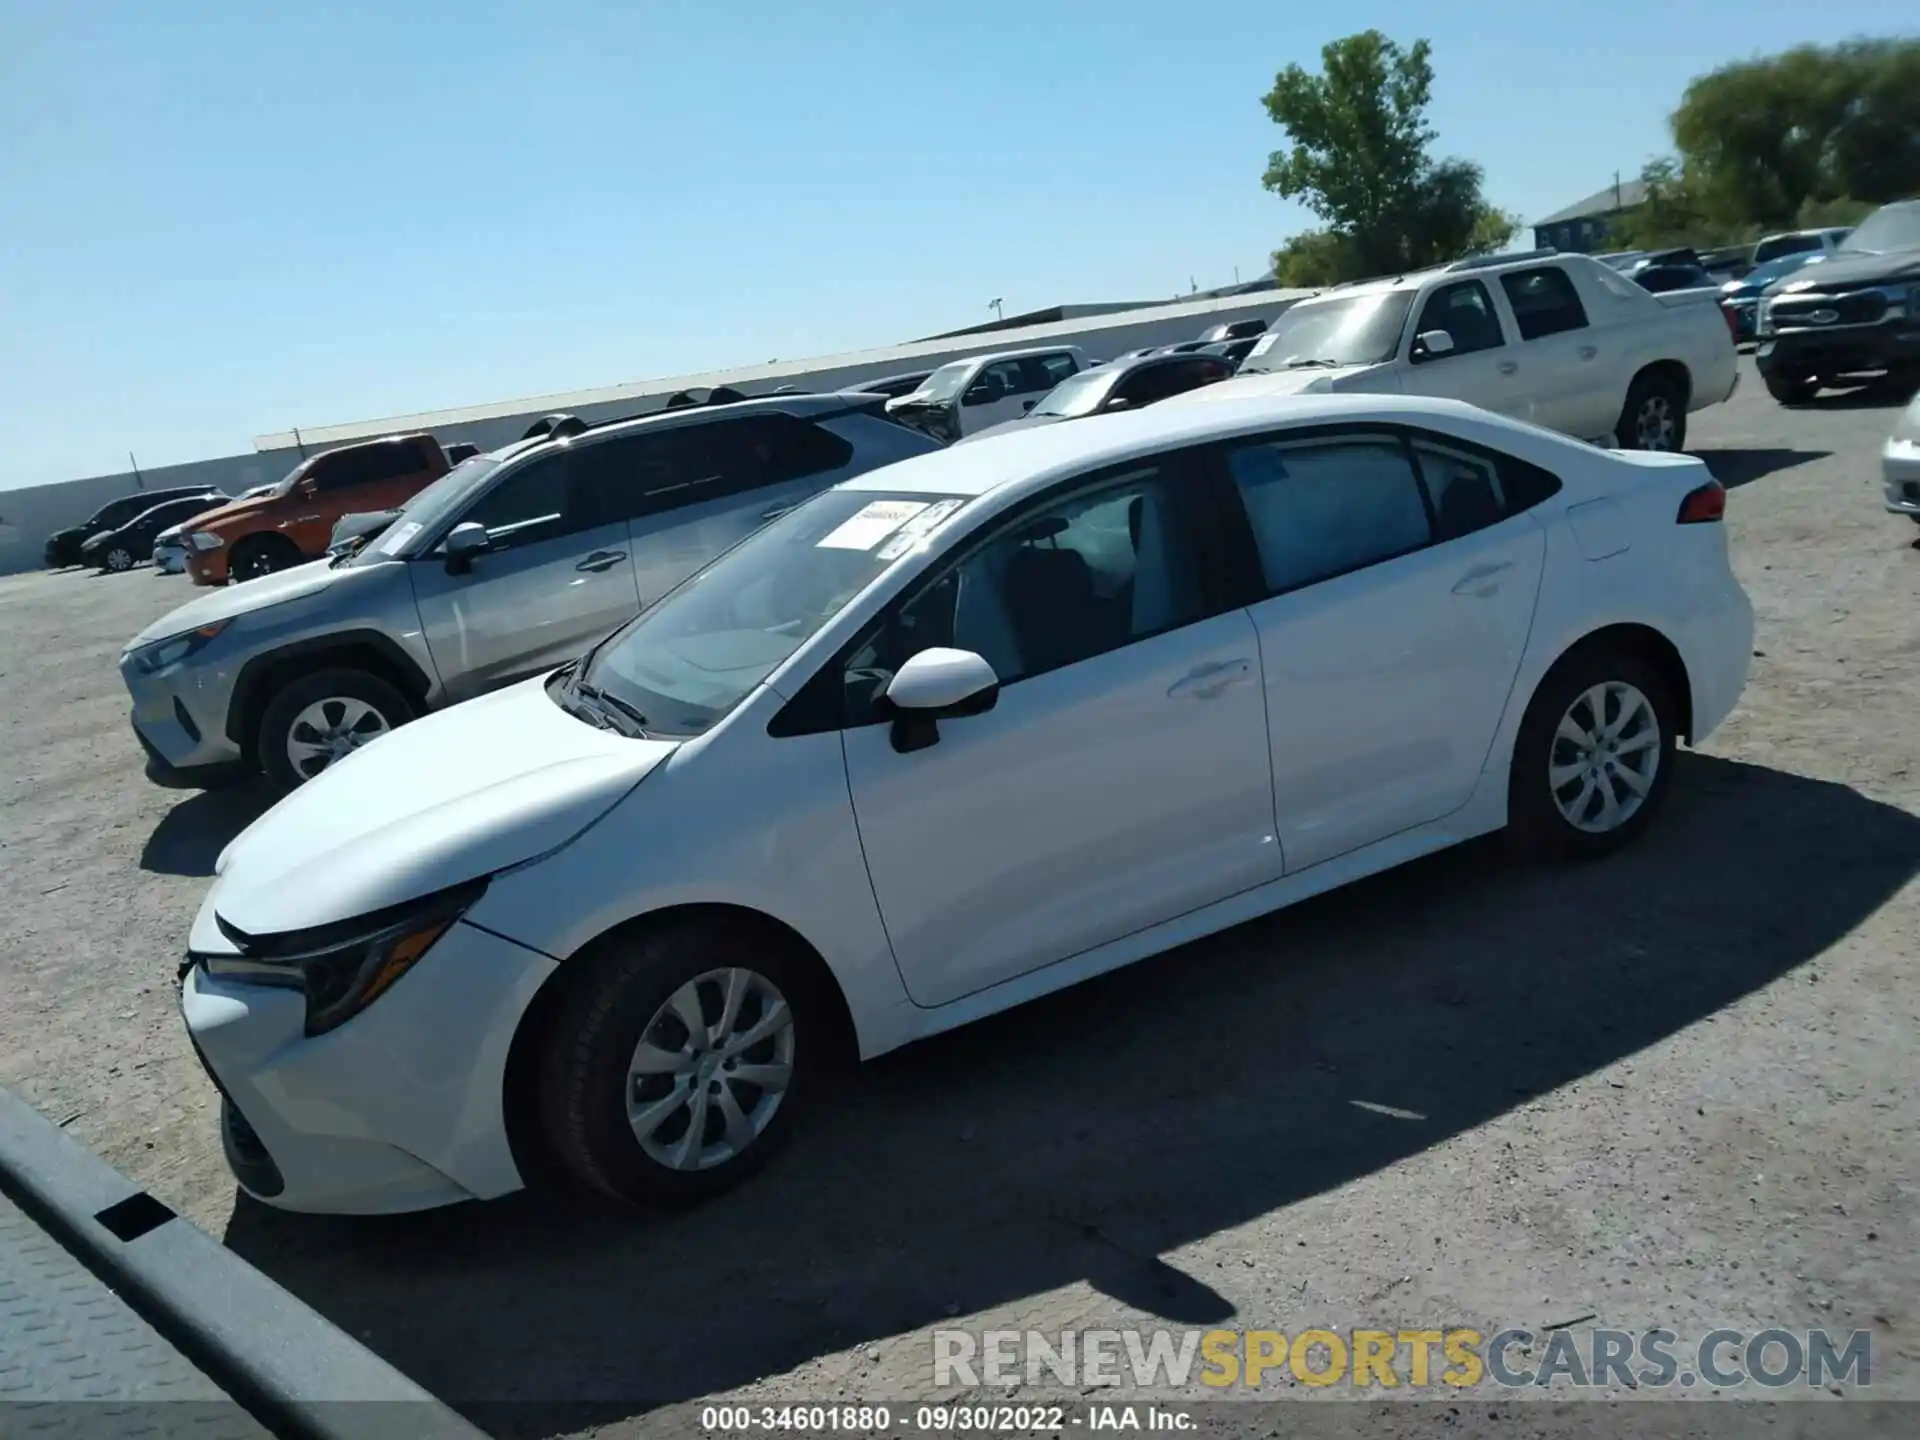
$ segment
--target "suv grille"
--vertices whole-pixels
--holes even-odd
[[[1884,317],[1888,307],[1887,297],[1877,291],[1865,290],[1838,295],[1805,295],[1775,302],[1772,316],[1776,325],[1804,325],[1810,328],[1821,328],[1832,325],[1859,325],[1876,323]],[[1820,312],[1832,312],[1836,318],[1822,322],[1813,321],[1811,317]]]

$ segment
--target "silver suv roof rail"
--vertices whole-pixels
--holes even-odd
[[[1444,267],[1445,273],[1454,273],[1546,258],[1556,256],[1560,253],[1555,247],[1545,247],[1524,252],[1510,253],[1501,253],[1471,257],[1453,262]]]

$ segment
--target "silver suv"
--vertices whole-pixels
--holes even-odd
[[[168,786],[204,786],[259,770],[291,789],[365,742],[418,715],[563,664],[763,523],[819,491],[874,468],[938,448],[938,442],[883,417],[884,395],[844,393],[749,400],[588,427],[571,418],[551,433],[468,459],[410,500],[391,525],[362,548],[206,594],[152,623],[129,643],[119,660],[150,779]]]

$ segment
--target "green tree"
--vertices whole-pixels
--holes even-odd
[[[1272,155],[1262,183],[1283,198],[1298,200],[1326,223],[1326,228],[1295,236],[1275,256],[1276,272],[1285,284],[1316,284],[1400,272],[1471,254],[1497,250],[1512,238],[1519,221],[1484,202],[1481,167],[1461,159],[1436,162],[1429,153],[1435,134],[1425,118],[1433,80],[1429,43],[1422,38],[1405,50],[1375,29],[1325,45],[1320,75],[1294,64],[1281,72],[1263,102],[1271,119],[1286,129],[1292,144]]]

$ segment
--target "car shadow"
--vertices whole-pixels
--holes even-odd
[[[1915,394],[1911,382],[1889,376],[1864,382],[1845,389],[1824,390],[1809,401],[1804,401],[1797,408],[1812,410],[1902,409]]]
[[[1824,450],[1803,450],[1791,448],[1761,448],[1749,449],[1727,448],[1701,449],[1690,452],[1706,463],[1713,476],[1727,489],[1737,488],[1783,470],[1814,461],[1830,458],[1832,452]]]
[[[529,1196],[377,1221],[293,1216],[240,1200],[225,1229],[226,1244],[485,1428],[528,1438],[607,1423],[782,1373],[814,1357],[1079,1282],[1179,1326],[1217,1323],[1235,1312],[1217,1291],[1159,1258],[1171,1250],[1382,1169],[1701,1021],[1826,951],[1920,871],[1920,819],[1843,786],[1728,760],[1686,754],[1663,822],[1631,850],[1595,865],[1512,864],[1496,839],[1462,846],[879,1060],[815,1114],[793,1148],[749,1184],[695,1211],[658,1217],[616,1215]]]
[[[279,796],[269,781],[260,775],[236,784],[194,793],[173,806],[154,828],[141,850],[140,869],[155,873],[195,877],[212,876],[219,853],[240,833],[271,806]]]

